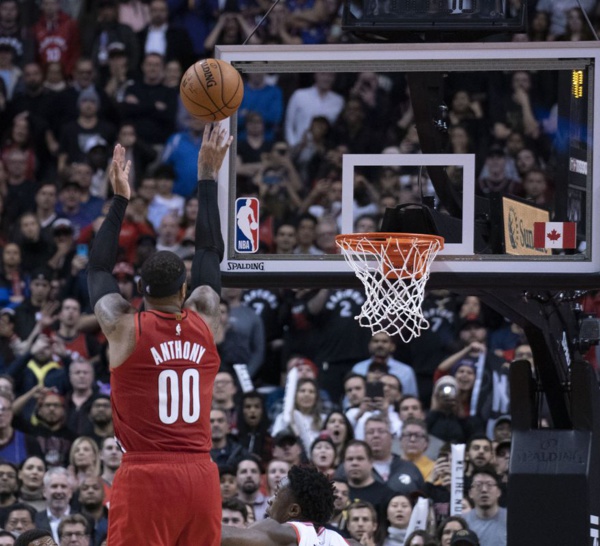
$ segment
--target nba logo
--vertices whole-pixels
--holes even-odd
[[[236,213],[236,217],[235,248],[237,252],[244,253],[254,253],[258,251],[259,233],[259,202],[257,198],[238,198],[235,203]]]

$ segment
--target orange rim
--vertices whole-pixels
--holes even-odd
[[[337,241],[355,251],[360,251],[358,245],[366,239],[375,249],[383,249],[391,243],[395,243],[396,247],[392,249],[391,256],[402,256],[396,249],[397,247],[401,253],[402,250],[409,250],[416,242],[418,246],[429,246],[433,242],[438,241],[440,250],[444,248],[444,238],[439,236],[426,234],[398,233],[386,232],[368,232],[364,233],[342,234],[335,237]]]

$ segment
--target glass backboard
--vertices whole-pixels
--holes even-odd
[[[238,137],[219,176],[219,196],[226,249],[222,270],[225,284],[240,286],[343,286],[357,283],[342,256],[331,247],[332,235],[374,229],[370,216],[378,223],[385,206],[416,202],[432,207],[448,241],[432,265],[432,284],[450,288],[474,283],[540,287],[596,287],[600,265],[599,196],[593,167],[600,151],[593,145],[600,121],[593,116],[600,93],[595,72],[600,46],[581,43],[408,44],[312,46],[219,46],[215,55],[234,64],[247,81],[259,73],[282,90],[284,117],[258,171],[251,172],[237,154],[247,130],[245,105],[228,121],[230,132]],[[301,160],[303,142],[289,130],[295,114],[290,108],[296,89],[308,90],[320,75],[332,75],[332,91],[342,97],[340,112],[326,124],[339,135],[326,152],[331,169],[313,169]],[[319,234],[310,246],[295,243],[291,255],[289,236],[298,237],[307,212],[318,218]],[[351,127],[357,94],[367,138],[344,134],[344,127]],[[362,79],[377,81],[377,98],[371,105],[365,102],[359,88]],[[292,181],[282,174],[281,160],[267,161],[282,152],[290,155],[296,171]],[[400,131],[389,131],[409,119],[411,110],[415,114]]]

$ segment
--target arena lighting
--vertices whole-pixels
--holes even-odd
[[[479,34],[510,33],[526,32],[527,0],[523,0],[518,8],[510,7],[510,0],[344,0],[342,28],[346,31],[357,33],[373,33],[384,37],[399,34],[416,33],[433,34],[458,32],[462,34],[471,32]]]

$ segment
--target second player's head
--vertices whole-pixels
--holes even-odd
[[[186,267],[182,259],[171,251],[158,251],[146,260],[141,269],[141,276],[139,288],[144,297],[151,299],[160,299],[169,298],[180,295],[184,298],[185,294]]]
[[[270,517],[281,523],[288,521],[309,521],[318,526],[323,525],[329,521],[333,513],[334,505],[334,490],[333,485],[326,476],[313,467],[306,465],[293,465],[286,476],[280,481],[275,496],[270,502],[268,513]]]

